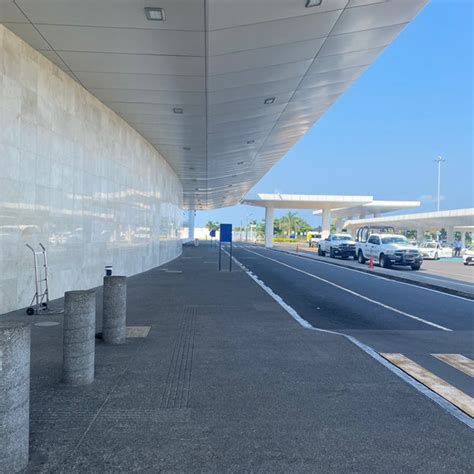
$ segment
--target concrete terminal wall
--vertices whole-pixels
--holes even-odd
[[[60,297],[66,290],[90,288],[101,284],[105,265],[113,265],[115,274],[132,275],[149,269],[172,259],[182,253],[180,240],[182,187],[180,180],[168,164],[145,139],[79,84],[6,28],[0,25],[0,314],[28,305],[34,292],[33,261],[31,252],[25,247],[26,242],[36,247],[40,241],[47,247],[49,254],[51,297]]]

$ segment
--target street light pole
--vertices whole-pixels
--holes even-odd
[[[437,211],[441,210],[440,209],[440,200],[441,180],[441,163],[446,161],[442,156],[438,156],[434,161],[438,164],[438,182],[437,201]]]

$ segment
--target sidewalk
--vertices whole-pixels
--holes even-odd
[[[217,250],[207,245],[197,247],[185,246],[182,257],[164,266],[129,279],[128,296],[128,326],[152,326],[147,338],[130,338],[124,346],[106,346],[98,341],[96,348],[96,382],[80,389],[61,385],[62,326],[33,327],[31,398],[31,447],[29,472],[347,472],[468,471],[472,467],[470,430],[342,337],[304,329],[236,265],[233,272],[217,272]],[[33,319],[61,322],[61,315]]]

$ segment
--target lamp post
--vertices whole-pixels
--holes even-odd
[[[437,211],[441,210],[440,209],[440,200],[441,180],[441,163],[446,161],[442,156],[438,156],[434,161],[438,164],[438,179],[437,198]]]

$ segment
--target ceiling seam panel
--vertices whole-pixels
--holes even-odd
[[[30,19],[26,14],[22,8],[17,4],[16,0],[13,0],[13,3],[16,7],[28,21],[28,22],[48,45],[51,49],[59,58],[67,68],[72,76],[76,79],[75,80],[85,88],[85,87],[82,83],[76,76],[69,66],[57,52],[52,46],[50,43],[38,29],[36,26]]]
[[[335,27],[342,14],[347,6],[349,0],[347,0],[346,5],[341,11],[341,12],[328,34],[325,40],[315,55],[312,62],[308,67],[306,72],[301,79],[300,84],[296,88],[292,96],[288,101],[284,109],[276,120],[274,125],[270,131],[266,136],[261,146],[255,155],[253,164],[255,168],[255,159],[257,158],[264,147],[269,137],[273,131],[276,127],[281,117],[284,113],[292,99],[296,93],[300,85],[303,81],[306,76],[307,72],[308,72],[318,56],[319,52],[322,48],[329,37],[332,31]]]

